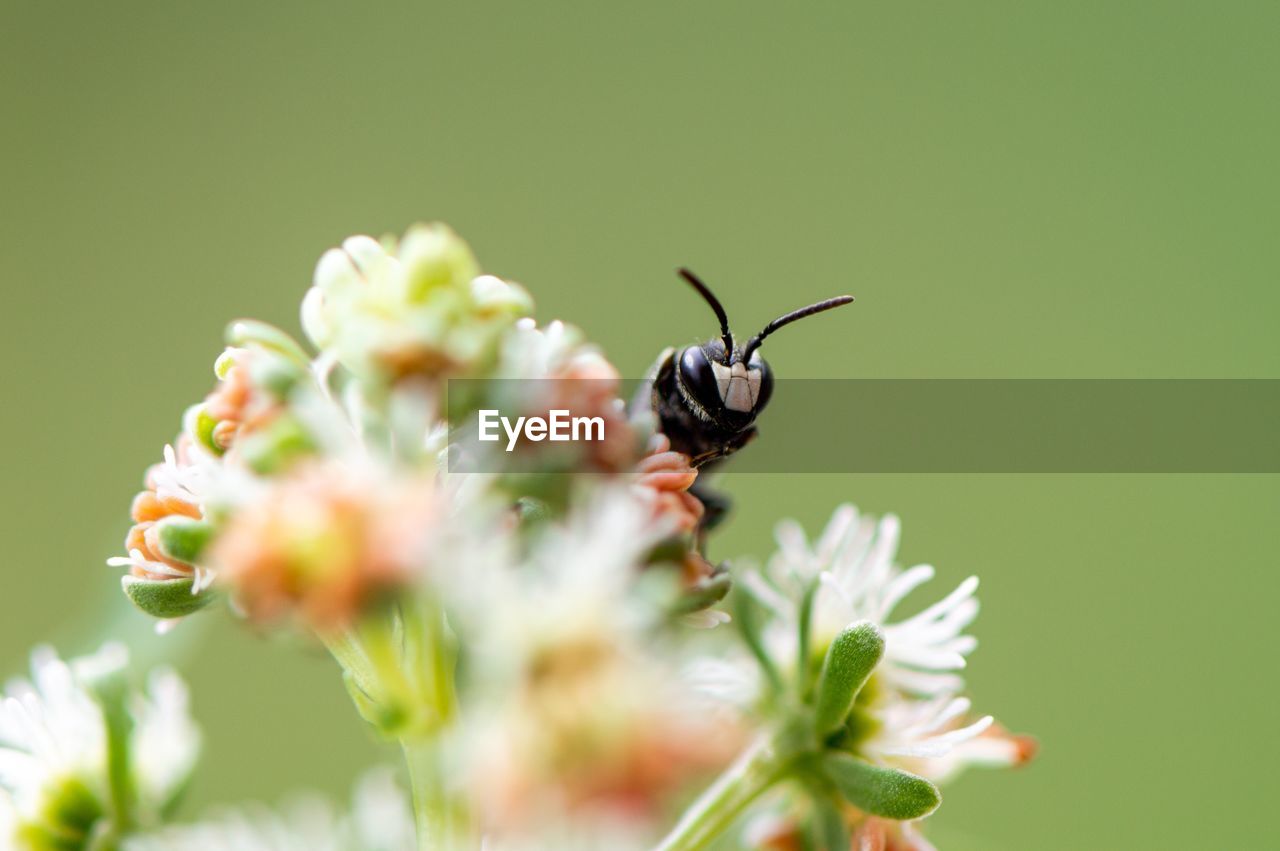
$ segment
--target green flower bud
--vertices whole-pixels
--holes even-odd
[[[251,469],[260,474],[267,475],[280,471],[298,458],[312,453],[315,448],[310,436],[300,423],[290,415],[278,416],[267,425],[241,438],[237,444],[245,461]]]
[[[209,523],[180,515],[172,515],[159,520],[154,527],[156,540],[162,555],[194,566],[197,562],[201,553],[213,536],[213,528]]]
[[[280,400],[286,399],[299,382],[307,376],[306,370],[295,362],[272,354],[253,358],[249,363],[249,370],[253,384]]]
[[[400,244],[399,257],[403,267],[403,296],[408,303],[420,303],[428,299],[436,290],[467,287],[479,274],[479,265],[469,246],[447,226],[440,223],[413,226],[405,235]]]
[[[214,372],[216,377],[220,380],[226,380],[237,361],[237,357],[238,351],[233,348],[226,348],[216,359],[214,365]]]
[[[242,319],[230,323],[225,334],[228,345],[238,347],[256,345],[282,354],[298,364],[305,365],[309,363],[310,358],[298,343],[285,332],[269,324],[254,320]]]
[[[218,420],[209,414],[204,403],[199,403],[188,408],[183,419],[184,431],[193,441],[216,455],[221,456],[226,452],[225,448],[218,445],[214,437],[214,431],[218,424]]]

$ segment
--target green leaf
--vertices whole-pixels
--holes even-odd
[[[932,813],[941,803],[940,793],[934,785],[923,778],[898,769],[876,766],[846,754],[828,754],[823,759],[823,770],[848,801],[868,813],[885,818],[900,820],[918,819]]]
[[[192,594],[194,580],[190,578],[178,578],[166,580],[154,580],[127,575],[122,578],[122,586],[125,593],[140,610],[155,617],[167,619],[188,615],[206,606],[213,598],[213,593],[207,589],[198,594]]]
[[[877,626],[868,621],[862,621],[846,628],[832,642],[827,651],[817,686],[815,701],[815,724],[818,735],[825,737],[842,726],[850,711],[858,694],[883,656],[885,647],[883,634]]]
[[[166,557],[194,565],[213,535],[213,527],[206,522],[178,515],[172,515],[157,522],[155,527],[160,551]]]

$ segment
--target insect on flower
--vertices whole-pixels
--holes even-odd
[[[776,317],[744,344],[738,345],[731,331],[725,309],[704,282],[686,267],[677,272],[698,292],[716,314],[720,327],[720,337],[679,349],[670,347],[662,352],[632,404],[638,408],[648,407],[657,416],[660,430],[670,441],[672,449],[690,456],[694,467],[704,467],[737,452],[757,435],[755,421],[772,397],[773,372],[758,350],[768,336],[792,322],[853,302],[853,296],[844,295],[824,300]],[[702,531],[714,526],[728,508],[725,498],[694,485],[708,510]]]

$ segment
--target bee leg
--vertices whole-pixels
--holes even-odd
[[[690,487],[689,492],[699,500],[704,506],[704,514],[695,533],[698,553],[705,553],[706,536],[713,529],[722,523],[732,505],[732,499],[722,491],[711,489],[698,480]]]

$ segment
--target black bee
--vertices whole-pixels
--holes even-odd
[[[638,406],[646,405],[657,415],[660,430],[669,438],[672,448],[689,455],[695,467],[703,468],[739,450],[756,436],[755,420],[770,400],[773,387],[773,373],[758,351],[765,338],[780,328],[795,321],[854,301],[847,295],[825,300],[777,317],[740,347],[733,337],[725,311],[711,290],[690,270],[682,268],[677,271],[710,305],[720,324],[720,338],[680,349],[668,348],[659,357],[634,403]],[[696,494],[707,506],[704,530],[717,522],[727,506],[723,497],[700,488]]]

